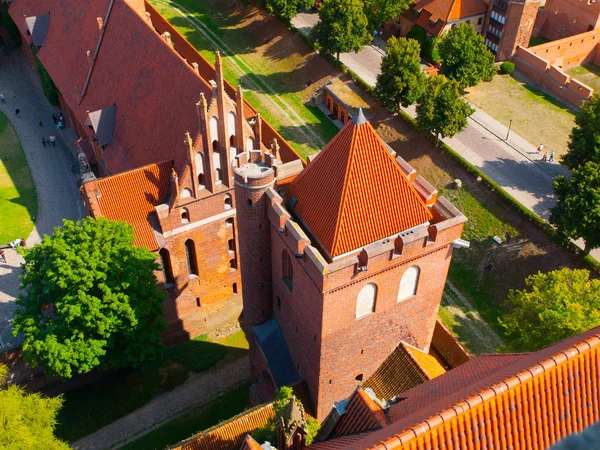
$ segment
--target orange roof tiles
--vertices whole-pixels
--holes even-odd
[[[575,433],[600,420],[600,403],[598,395],[600,383],[600,326],[535,353],[485,355],[460,366],[437,378],[404,393],[401,401],[391,407],[388,413],[391,425],[370,433],[361,439],[347,444],[346,449],[424,450],[431,448],[509,448],[526,450],[547,448],[566,436]]]
[[[175,446],[170,447],[170,449],[185,450],[239,450],[246,440],[246,436],[255,430],[263,427],[271,420],[275,418],[275,412],[272,404],[266,404],[244,412],[216,426],[195,435]]]
[[[246,435],[242,445],[241,450],[263,450],[262,446],[254,439],[249,435]]]
[[[363,385],[364,388],[372,388],[379,399],[390,399],[408,390],[440,375],[446,372],[433,356],[426,354],[416,348],[401,342]]]
[[[343,128],[303,171],[298,175],[287,191],[287,198],[295,197],[297,201],[293,211],[330,257],[335,257],[426,222],[432,218],[432,214],[403,174],[394,157],[361,112]]]
[[[408,10],[401,14],[433,35],[439,35],[447,23],[452,21],[486,13],[487,9],[487,4],[482,0],[416,0],[415,4]]]
[[[134,243],[138,246],[144,246],[153,251],[159,248],[149,219],[155,211],[154,207],[164,201],[169,192],[170,178],[172,162],[168,161],[158,164],[153,164],[130,171],[98,180],[101,196],[97,198],[103,216],[109,219],[125,221],[133,226],[136,239]]]
[[[385,415],[382,409],[362,388],[357,388],[351,397],[345,412],[336,425],[334,431],[335,435],[339,437],[360,432],[379,429],[387,425]]]

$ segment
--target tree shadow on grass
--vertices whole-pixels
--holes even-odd
[[[108,373],[100,380],[92,384],[71,390],[64,394],[64,404],[59,414],[56,435],[69,442],[73,442],[92,433],[141,407],[160,394],[172,390],[186,381],[190,373],[200,373],[213,367],[231,352],[235,352],[239,356],[247,355],[247,350],[206,341],[206,336],[202,336],[169,349],[162,360],[141,369],[123,369]]]

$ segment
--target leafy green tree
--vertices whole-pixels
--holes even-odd
[[[374,92],[383,105],[391,111],[398,112],[401,106],[406,107],[418,101],[423,93],[425,85],[425,76],[420,64],[419,45],[417,40],[391,37],[387,43],[387,53],[383,58],[381,65],[381,72],[378,76]]]
[[[467,118],[475,111],[460,95],[458,84],[455,80],[450,80],[442,75],[436,75],[428,77],[424,92],[419,103],[416,108],[417,115],[416,120],[419,127],[424,131],[432,133],[437,137],[451,137],[463,130],[467,125]]]
[[[510,291],[507,300],[507,306],[511,309],[499,322],[505,328],[509,337],[511,349],[517,351],[534,351],[588,330],[600,324],[600,280],[590,280],[588,270],[571,270],[567,268],[546,273],[540,273],[529,276],[525,281],[527,289]]]
[[[304,8],[311,8],[314,4],[314,0],[266,0],[265,5],[266,9],[269,14],[273,14],[289,23],[292,18],[296,16],[299,9]]]
[[[483,36],[476,32],[472,24],[461,23],[460,26],[452,28],[445,38],[440,43],[439,49],[443,62],[441,70],[446,76],[457,81],[461,89],[478,84],[482,80],[490,81],[497,72],[494,62],[494,56],[485,45]]]
[[[440,40],[438,37],[433,36],[426,39],[426,45],[423,56],[428,60],[436,64],[441,62],[441,56],[439,52],[439,48]]]
[[[589,161],[600,163],[600,93],[595,93],[589,101],[583,103],[580,111],[576,115],[575,121],[576,125],[573,129],[570,136],[570,140],[568,145],[569,149],[568,153],[562,157],[562,163],[571,169],[575,169]]]
[[[406,39],[413,39],[417,41],[419,45],[421,52],[420,54],[423,55],[427,40],[427,35],[424,29],[417,25],[413,25],[412,27],[406,35]]]
[[[157,286],[154,271],[159,270],[155,255],[146,249],[134,247],[133,227],[122,222],[111,221],[101,218],[97,221],[89,217],[80,222],[63,221],[63,228],[55,228],[53,236],[45,236],[41,243],[25,252],[21,289],[25,291],[17,300],[18,309],[14,321],[13,334],[24,333],[23,353],[26,360],[36,366],[41,364],[48,374],[70,378],[74,372],[84,373],[96,368],[138,366],[157,357],[163,348],[158,335],[165,329],[162,304],[165,295]]]
[[[600,164],[590,161],[573,171],[571,179],[567,180],[564,176],[557,177],[553,185],[557,196],[557,203],[551,210],[550,222],[558,227],[559,232],[572,239],[584,238],[585,244],[585,252],[588,253],[592,249],[600,247]]]
[[[6,386],[5,381],[8,372],[6,366],[0,364],[0,448],[8,450],[33,449],[46,450],[68,450],[69,446],[55,437],[54,432],[57,414],[62,405],[62,397],[47,398],[38,393],[27,393],[21,387],[14,385]]]
[[[369,29],[372,33],[383,24],[388,21],[397,18],[414,3],[413,0],[364,0],[365,10],[369,23]]]
[[[372,40],[372,36],[368,32],[367,28],[368,24],[364,11],[364,4],[362,0],[325,0],[319,10],[320,21],[315,26],[312,31],[312,38],[320,47],[325,52],[331,54],[336,54],[338,61],[340,52],[359,51],[363,45],[367,44]]]

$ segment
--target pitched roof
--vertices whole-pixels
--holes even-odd
[[[138,246],[144,246],[153,251],[159,248],[152,226],[149,220],[155,210],[154,207],[164,201],[169,191],[172,162],[168,161],[158,164],[153,164],[102,179],[98,180],[101,196],[97,199],[104,217],[109,219],[125,221],[133,226],[136,239],[134,243]]]
[[[259,428],[263,427],[271,420],[275,418],[275,412],[272,404],[268,404],[259,406],[244,412],[234,417],[211,428],[201,432],[169,448],[175,450],[239,450],[246,440],[246,436]]]
[[[409,9],[403,12],[402,15],[431,34],[436,36],[439,35],[447,23],[456,20],[476,15],[483,14],[487,11],[487,6],[484,0],[416,0],[415,4]]]
[[[258,344],[266,359],[269,365],[273,379],[277,387],[294,384],[300,378],[296,369],[287,344],[280,327],[275,318],[272,318],[260,325],[254,326],[252,328]]]
[[[296,202],[290,201],[290,205],[301,222],[318,242],[319,246],[332,258],[426,222],[433,217],[412,185],[408,181],[385,144],[360,111],[295,179],[285,195],[290,199],[295,196]]]
[[[535,353],[484,355],[458,367],[435,379],[405,392],[399,402],[392,406],[388,413],[391,425],[347,445],[346,449],[403,449],[450,448],[460,441],[460,448],[546,448],[569,434],[577,432],[600,419],[600,404],[597,398],[597,387],[600,381],[600,373],[597,368],[600,357],[600,326]]]
[[[339,420],[334,429],[334,434],[339,437],[371,430],[379,429],[387,425],[386,417],[383,410],[369,395],[363,388],[359,387],[354,392],[344,413]]]
[[[379,399],[389,399],[438,376],[446,372],[433,356],[426,354],[416,348],[404,343],[400,343],[396,348],[384,361],[380,366],[363,385],[364,388],[372,388]]]
[[[259,443],[255,440],[249,435],[246,435],[246,436],[243,441],[242,445],[241,450],[264,450]]]
[[[50,13],[48,33],[44,44],[37,55],[81,124],[85,123],[88,112],[101,110],[117,104],[112,143],[105,148],[103,159],[110,173],[117,173],[159,161],[174,159],[177,168],[183,163],[184,153],[177,150],[185,132],[190,131],[194,136],[199,128],[196,106],[201,91],[210,99],[212,89],[173,48],[158,35],[149,22],[139,15],[140,0],[115,0],[109,15],[110,0],[77,1],[47,0],[17,0],[11,5],[10,12],[18,26],[23,27],[24,21],[19,19],[24,13],[29,16]],[[87,55],[88,50],[93,55],[101,39],[99,50],[81,103],[81,96],[90,72],[90,59]],[[98,18],[103,19],[103,32],[99,29]]]
[[[472,356],[449,330],[437,319],[435,326],[430,349],[430,353],[442,362],[446,367],[454,368],[471,360]]]

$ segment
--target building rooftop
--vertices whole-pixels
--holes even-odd
[[[158,164],[152,164],[133,170],[102,179],[97,181],[100,195],[97,199],[103,216],[109,219],[125,221],[133,226],[136,239],[134,243],[138,246],[144,246],[153,251],[160,247],[156,239],[150,218],[154,216],[155,206],[164,202],[169,192],[171,169],[173,165],[172,160]],[[81,188],[85,191],[86,185]]]
[[[287,189],[288,207],[313,239],[313,244],[320,248],[330,259],[428,222],[433,218],[431,213],[384,143],[359,109],[358,114],[347,124],[295,179]]]

